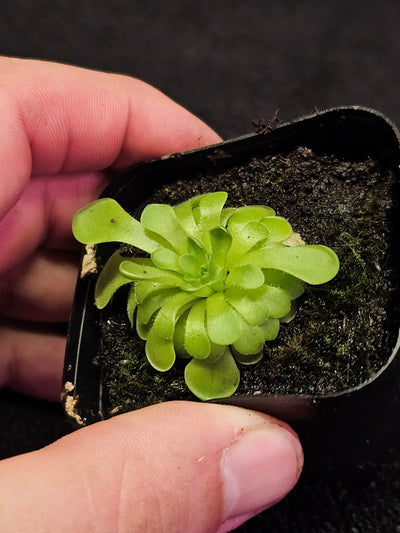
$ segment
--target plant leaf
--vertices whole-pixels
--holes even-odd
[[[288,247],[283,245],[259,249],[248,253],[243,260],[248,264],[255,264],[262,268],[269,268],[281,270],[298,278],[312,285],[322,284],[332,279],[337,273],[339,269],[339,261],[337,256],[333,250],[321,245],[308,245],[293,247]]]
[[[217,344],[213,342],[211,342],[210,354],[207,359],[210,363],[214,363],[215,362],[223,356],[227,347],[224,345]]]
[[[201,238],[201,233],[195,221],[193,214],[193,198],[174,207],[175,214],[178,220],[182,227],[188,235],[198,240],[202,239]]]
[[[253,206],[243,206],[235,209],[233,213],[229,218],[227,222],[229,231],[235,231],[235,226],[243,227],[243,225],[253,221],[257,222],[263,218],[270,216],[274,216],[275,212],[273,209],[266,206],[255,205]]]
[[[248,324],[243,328],[241,337],[232,345],[235,351],[234,355],[237,361],[236,352],[244,356],[257,355],[262,351],[263,345],[266,340],[273,340],[278,335],[279,329],[279,319],[268,319],[265,323],[259,326],[256,326]],[[252,364],[249,359],[243,364]],[[243,362],[241,358],[239,362]]]
[[[197,257],[200,263],[205,264],[207,261],[207,255],[205,250],[201,243],[196,239],[192,237],[188,237],[187,242],[187,249],[188,253]]]
[[[292,300],[296,299],[304,293],[305,286],[303,281],[285,272],[277,270],[271,269],[264,269],[263,271],[265,278],[265,282],[266,284],[282,288],[287,292]]]
[[[291,300],[289,295],[283,288],[266,285],[265,287],[266,291],[264,296],[264,300],[269,309],[269,316],[272,318],[279,318],[283,317],[289,313],[291,306]]]
[[[268,319],[265,323],[260,326],[248,326],[241,338],[237,342],[232,345],[232,352],[236,360],[240,363],[248,365],[257,363],[263,358],[263,348],[265,340],[272,340],[277,337],[280,323],[278,319]]]
[[[136,330],[138,335],[140,339],[145,340],[149,339],[148,338],[154,322],[154,316],[147,324],[143,324],[139,322],[137,318],[137,313],[136,315]]]
[[[242,320],[238,314],[227,302],[222,293],[215,293],[206,299],[206,306],[207,332],[211,341],[217,344],[228,345],[234,343],[239,337],[241,333]]]
[[[126,258],[122,257],[118,252],[114,252],[110,257],[101,271],[98,277],[95,288],[95,302],[98,309],[102,309],[107,305],[114,294],[120,287],[128,283],[132,283],[132,280],[128,278],[119,272],[119,266]]]
[[[169,288],[169,286],[163,283],[156,282],[152,280],[144,280],[135,282],[136,292],[136,298],[138,303],[140,303],[147,297],[151,294],[163,288]]]
[[[263,331],[261,327],[248,324],[242,328],[242,334],[237,341],[232,345],[235,350],[239,353],[246,356],[257,354],[261,351],[264,343],[264,335]]]
[[[209,233],[209,238],[211,250],[211,266],[210,268],[217,272],[225,268],[226,262],[226,258],[232,243],[232,238],[230,234],[222,227],[212,229]]]
[[[147,324],[154,314],[157,311],[173,296],[179,292],[179,288],[165,288],[152,293],[139,304],[137,312],[137,320],[142,324]]]
[[[129,279],[137,281],[141,280],[156,281],[158,282],[182,287],[184,283],[183,277],[174,272],[161,269],[152,265],[154,264],[151,259],[139,258],[125,258],[125,261],[122,262],[120,266],[120,273]]]
[[[265,341],[269,341],[274,340],[277,336],[279,332],[280,324],[280,320],[278,319],[272,318],[270,319],[269,319],[263,324],[259,327],[262,329]]]
[[[229,208],[224,208],[221,213],[220,220],[220,224],[222,227],[226,227],[227,224],[229,219],[232,215],[233,213],[237,211],[238,208],[231,207]]]
[[[206,300],[202,299],[195,303],[190,309],[186,320],[185,329],[184,344],[187,351],[193,357],[201,359],[207,358],[210,354],[211,350],[211,343],[207,333],[205,324],[206,318]]]
[[[232,347],[232,353],[234,357],[237,362],[246,365],[252,365],[257,363],[262,360],[263,356],[263,352],[262,347],[258,353],[246,355],[240,353],[240,352],[236,351],[234,347]]]
[[[164,305],[160,309],[155,319],[153,327],[157,333],[159,335],[167,339],[173,339],[175,324],[178,319],[191,303],[198,298],[194,293],[178,292],[166,301]]]
[[[284,240],[288,238],[292,233],[292,228],[289,222],[285,218],[277,216],[269,216],[271,217],[266,217],[260,220],[260,223],[265,226],[268,230],[269,234],[268,239],[271,242],[279,242]]]
[[[177,254],[171,250],[167,248],[161,247],[156,250],[151,254],[151,258],[155,266],[161,269],[165,269],[174,271],[178,272],[180,271],[179,264],[179,258]]]
[[[175,351],[178,356],[182,358],[190,358],[191,360],[191,355],[187,351],[185,345],[185,329],[187,317],[190,309],[188,309],[180,316],[175,325],[173,340]]]
[[[136,297],[136,291],[135,282],[134,284],[133,282],[128,295],[127,306],[127,313],[128,317],[131,327],[133,327],[133,326],[134,320],[133,322],[134,313],[138,303]]]
[[[158,335],[156,331],[152,328],[149,333],[145,348],[147,357],[151,365],[158,371],[164,372],[170,369],[174,364],[176,357],[172,339],[167,339]]]
[[[251,249],[259,243],[264,242],[269,238],[269,230],[261,223],[255,221],[252,221],[241,224],[236,224],[228,227],[228,230],[233,238],[232,246],[227,261],[228,265],[233,265]]]
[[[226,278],[225,286],[228,288],[231,286],[235,286],[240,287],[246,289],[255,289],[261,287],[265,281],[263,272],[260,268],[255,265],[240,265],[242,266],[235,267],[230,271]]]
[[[170,205],[164,204],[149,204],[144,209],[141,216],[141,222],[145,229],[154,234],[161,236],[165,241],[173,247],[175,251],[181,254],[186,252],[186,244],[187,236],[178,219],[174,210]]]
[[[200,276],[201,267],[204,265],[200,262],[199,257],[191,254],[185,254],[180,256],[179,257],[179,267],[183,273],[186,279],[190,279],[190,277],[199,278]]]
[[[279,321],[282,323],[288,323],[296,316],[297,310],[297,306],[295,301],[291,301],[291,307],[289,311],[285,316],[281,317],[280,317]]]
[[[268,304],[266,300],[266,288],[264,285],[257,289],[253,289],[245,290],[239,287],[231,287],[226,290],[224,294],[227,302],[236,310],[245,321],[252,325],[259,325],[264,322],[270,317],[270,312]]]
[[[108,242],[123,242],[131,245],[146,252],[151,253],[161,244],[146,234],[143,225],[130,215],[114,200],[110,198],[102,198],[89,204],[77,212],[74,217],[72,225],[72,230],[75,237],[78,241],[87,244],[94,244]]]
[[[222,357],[212,363],[207,359],[192,359],[187,365],[185,369],[185,382],[192,393],[202,400],[206,401],[212,399],[228,397],[232,395],[236,390],[238,386],[240,378],[240,374],[230,350],[226,349]]]
[[[202,241],[204,242],[206,249],[209,249],[210,245],[209,239],[211,230],[220,226],[221,212],[228,196],[226,192],[216,192],[203,195],[200,199],[199,204],[200,217],[199,228],[202,234]]]

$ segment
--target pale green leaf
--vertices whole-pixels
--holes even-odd
[[[272,318],[278,318],[283,317],[289,313],[291,306],[291,300],[288,293],[283,289],[277,287],[266,285],[265,287],[266,291],[264,296],[264,300],[269,309],[269,316]]]
[[[179,264],[179,258],[177,254],[171,250],[167,248],[161,247],[156,250],[151,254],[151,258],[155,266],[161,269],[165,269],[174,271],[179,272],[180,269]]]
[[[173,340],[174,347],[175,349],[176,355],[182,358],[191,358],[191,355],[187,351],[185,345],[185,329],[187,317],[190,309],[188,309],[180,316],[175,325]]]
[[[268,318],[270,317],[270,311],[266,297],[267,288],[264,285],[259,288],[246,290],[238,287],[231,287],[226,290],[224,294],[227,302],[243,317],[245,321],[252,325],[258,325],[264,322]]]
[[[171,339],[174,334],[175,323],[181,315],[197,298],[196,294],[183,292],[179,292],[174,295],[162,306],[155,319],[153,327],[158,334],[159,335],[167,339]]]
[[[153,234],[159,235],[168,243],[173,247],[176,252],[181,253],[185,253],[187,236],[178,219],[173,208],[169,205],[165,204],[149,204],[144,209],[141,216],[141,222],[145,229]]]
[[[147,324],[143,324],[139,322],[137,318],[137,313],[136,316],[136,330],[139,337],[139,338],[143,340],[147,340],[148,338],[154,322],[154,318],[151,319]]]
[[[265,323],[260,326],[248,326],[244,333],[238,341],[232,345],[232,352],[235,358],[239,363],[248,365],[257,363],[263,358],[263,348],[265,340],[274,340],[278,335],[280,323],[278,319],[268,319]]]
[[[267,228],[269,233],[268,240],[272,242],[277,242],[282,241],[288,238],[292,233],[292,228],[289,222],[285,218],[277,216],[273,216],[269,217],[266,217],[260,220],[260,223]]]
[[[220,227],[219,228],[215,228],[210,231],[209,236],[211,251],[211,261],[212,267],[215,272],[225,268],[226,258],[232,243],[232,237],[224,228]]]
[[[269,231],[265,226],[258,222],[252,222],[243,223],[243,225],[237,224],[233,228],[229,230],[232,235],[233,239],[232,245],[228,256],[227,263],[229,267],[234,266],[247,252],[260,243],[264,243],[269,237]]]
[[[228,221],[232,214],[236,212],[238,208],[231,207],[229,208],[224,208],[221,213],[220,221],[220,225],[225,228],[228,222]]]
[[[236,390],[238,386],[240,378],[240,374],[230,350],[226,349],[223,356],[216,361],[212,363],[207,359],[192,359],[187,365],[185,369],[185,382],[192,393],[202,400],[208,400],[227,397],[231,396]]]
[[[143,280],[154,281],[159,283],[163,283],[171,285],[182,286],[184,285],[184,281],[181,275],[174,272],[165,270],[154,266],[152,260],[150,259],[129,258],[122,262],[120,266],[120,273],[124,276],[132,280],[138,281]]]
[[[200,277],[201,267],[202,269],[203,264],[196,255],[189,254],[184,254],[179,257],[179,267],[185,277],[189,277],[198,278]]]
[[[282,271],[271,269],[264,269],[263,271],[265,278],[265,282],[266,284],[279,287],[285,290],[289,295],[292,300],[297,298],[303,294],[305,286],[303,281],[298,278],[287,273]]]
[[[144,280],[135,282],[136,299],[139,304],[147,297],[151,294],[158,291],[163,288],[168,288],[171,287],[163,283],[156,282],[152,280],[146,281],[148,280],[142,281]]]
[[[232,353],[236,361],[241,364],[246,365],[253,365],[257,363],[262,360],[263,356],[263,349],[261,348],[259,352],[254,354],[250,354],[246,355],[236,351],[234,347],[232,347]]]
[[[255,289],[261,287],[265,281],[263,272],[260,268],[255,265],[241,265],[243,266],[234,267],[229,273],[226,278],[225,287],[228,288],[231,286],[235,286],[240,287],[246,289]]]
[[[207,249],[209,246],[209,231],[220,226],[221,212],[228,196],[226,192],[216,192],[203,195],[200,199],[199,204],[200,215],[199,228],[201,231],[203,239],[202,239]]]
[[[174,207],[174,210],[177,218],[182,227],[188,235],[198,240],[201,238],[201,233],[195,221],[193,214],[193,198]]]
[[[211,343],[207,333],[205,324],[206,318],[206,300],[202,299],[194,304],[189,311],[186,321],[184,342],[187,352],[193,357],[201,359],[208,357],[211,351]]]
[[[226,349],[226,345],[217,344],[213,342],[211,342],[210,347],[210,353],[207,359],[211,363],[215,362],[219,359],[224,355]]]
[[[242,320],[238,314],[227,302],[222,293],[215,293],[206,300],[207,331],[211,341],[217,344],[227,345],[231,344],[237,340],[241,333]]]
[[[152,328],[149,333],[145,348],[146,355],[151,365],[157,370],[163,372],[169,370],[174,364],[176,357],[172,339],[167,339],[158,335],[156,331]]]
[[[284,316],[279,319],[281,323],[288,323],[296,316],[297,310],[297,306],[295,301],[292,301],[291,303],[291,307],[288,313]]]
[[[248,324],[242,328],[242,336],[232,345],[235,351],[245,356],[256,355],[262,352],[263,346],[265,341],[275,339],[279,331],[279,319],[268,319],[266,322],[259,326],[252,325]],[[251,364],[249,359],[246,364]],[[235,352],[234,354],[236,359],[238,360]]]
[[[257,222],[266,217],[275,215],[275,211],[271,208],[264,206],[243,206],[234,210],[227,222],[228,230],[238,234],[237,227],[239,231],[243,226],[250,222]]]
[[[201,219],[201,215],[199,205],[198,207],[198,203],[192,210],[192,214],[195,222],[197,226],[200,230]],[[203,237],[201,231],[200,234],[200,239],[203,243]]]
[[[324,283],[329,281],[337,274],[339,267],[339,261],[337,256],[333,250],[321,245],[305,245],[296,247],[276,246],[249,252],[243,260],[247,264],[255,264],[262,268],[270,268],[284,271],[310,284],[315,285]]]
[[[106,242],[123,242],[149,253],[153,252],[161,244],[156,240],[148,236],[142,224],[130,215],[114,200],[110,198],[102,198],[89,204],[77,212],[74,217],[72,225],[72,230],[75,237],[78,241],[88,244],[94,244]]]
[[[95,288],[95,299],[96,305],[99,309],[103,309],[107,305],[114,294],[120,287],[128,283],[132,283],[132,280],[119,272],[119,266],[126,258],[122,257],[118,252],[114,252],[110,257],[101,271],[98,277]]]
[[[279,332],[280,324],[280,319],[272,318],[270,318],[264,323],[260,326],[263,332],[264,340],[266,341],[270,341],[274,340],[277,336]]]
[[[138,304],[136,297],[136,288],[134,283],[133,282],[128,295],[127,306],[127,313],[128,317],[131,327],[133,327],[133,319],[135,310]]]
[[[156,311],[157,311],[173,296],[179,292],[179,288],[165,288],[152,293],[143,300],[138,306],[137,312],[137,316],[138,322],[143,324],[147,324]]]
[[[187,242],[187,250],[188,254],[192,255],[198,258],[199,263],[204,264],[206,264],[207,260],[207,255],[205,250],[203,246],[198,240],[191,237],[188,237]]]
[[[264,333],[261,327],[248,324],[242,327],[242,331],[241,335],[237,341],[232,345],[235,350],[240,354],[249,356],[250,355],[258,354],[262,349],[264,342]]]

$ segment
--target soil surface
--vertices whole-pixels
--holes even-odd
[[[277,340],[265,344],[263,361],[254,366],[240,366],[241,380],[236,394],[271,393],[296,393],[316,395],[342,391],[363,383],[381,369],[390,355],[397,339],[400,313],[395,301],[400,282],[393,265],[398,265],[399,247],[394,237],[395,212],[398,208],[398,193],[394,175],[380,163],[370,158],[350,161],[330,154],[315,154],[309,148],[301,147],[291,153],[254,158],[242,165],[208,175],[199,174],[164,186],[148,202],[177,204],[196,194],[221,190],[229,191],[227,206],[238,206],[246,204],[263,204],[274,208],[278,215],[285,217],[308,244],[324,244],[334,249],[339,257],[341,265],[339,273],[334,280],[322,286],[308,287],[304,295],[297,300],[298,312],[289,324],[282,324]],[[173,369],[164,374],[152,369],[146,359],[143,341],[138,340],[128,326],[124,310],[126,295],[122,289],[117,297],[123,305],[120,315],[111,317],[107,308],[104,312],[102,350],[98,358],[104,369],[105,383],[108,390],[111,414],[127,411],[160,401],[172,399],[195,399],[183,383],[184,361],[179,360]]]

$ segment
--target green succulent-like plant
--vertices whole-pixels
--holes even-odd
[[[288,322],[295,314],[293,301],[303,293],[305,284],[322,284],[332,279],[339,270],[339,259],[331,249],[318,245],[289,245],[288,240],[293,234],[292,227],[286,219],[276,215],[273,209],[263,206],[246,206],[235,208],[224,208],[227,192],[216,192],[196,196],[174,207],[164,204],[151,204],[146,206],[139,221],[132,217],[114,199],[104,198],[91,203],[76,214],[73,223],[74,236],[81,242],[92,245],[112,241],[126,243],[146,253],[146,257],[126,257],[116,250],[99,274],[95,290],[96,306],[101,309],[106,306],[117,289],[126,284],[131,283],[127,307],[131,326],[136,319],[137,334],[146,342],[146,356],[153,367],[165,372],[173,366],[177,355],[188,360],[185,370],[185,380],[189,389],[202,400],[229,397],[237,389],[240,377],[237,364],[254,364],[262,359],[264,342],[276,338],[281,322]]]

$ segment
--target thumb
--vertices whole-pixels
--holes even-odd
[[[0,531],[5,533],[18,531],[105,532],[226,532],[237,526],[255,514],[279,501],[296,484],[302,465],[302,453],[297,437],[283,424],[265,415],[228,406],[183,402],[171,402],[150,407],[78,430],[44,449],[3,461],[0,467]]]

